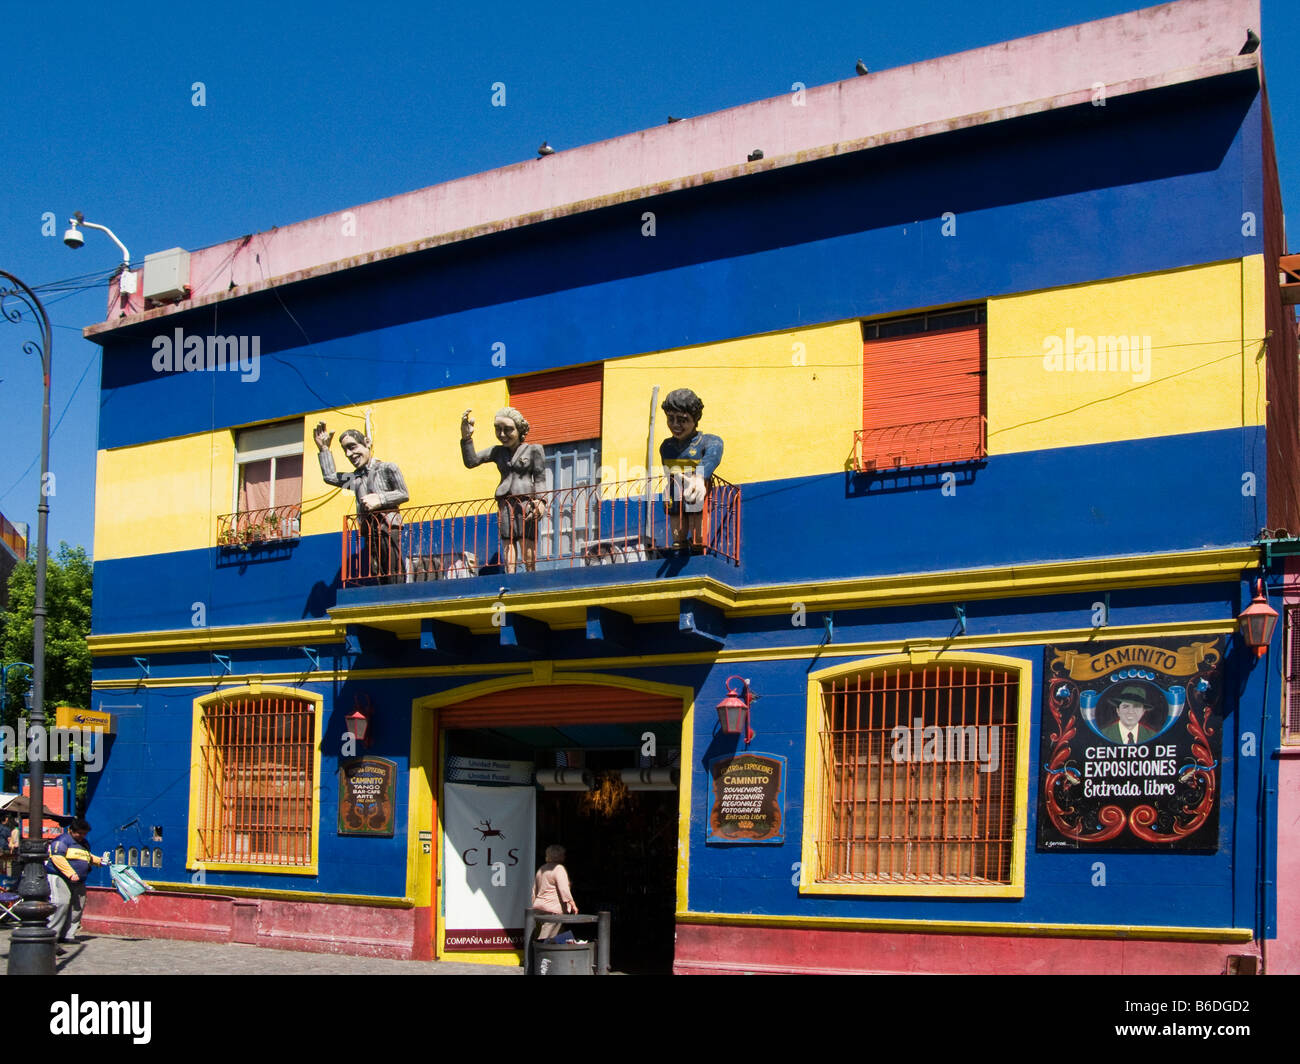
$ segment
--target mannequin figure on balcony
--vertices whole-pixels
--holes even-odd
[[[497,411],[493,427],[500,444],[484,451],[476,451],[473,442],[474,421],[471,410],[465,410],[461,425],[461,445],[464,464],[468,469],[489,462],[496,466],[501,478],[495,493],[499,517],[498,523],[502,563],[505,573],[518,571],[521,552],[524,569],[535,571],[539,518],[546,513],[547,503],[540,495],[546,491],[546,473],[543,447],[523,442],[531,426],[517,409],[508,407]]]
[[[344,430],[338,439],[355,472],[338,474],[329,448],[334,434],[328,431],[324,421],[319,421],[314,431],[322,476],[326,484],[352,491],[356,498],[358,522],[363,541],[362,558],[363,576],[371,577],[383,584],[403,582],[405,576],[401,548],[401,519],[398,508],[409,500],[408,490],[398,465],[373,459],[371,440],[358,429]]]
[[[667,479],[663,500],[667,512],[671,544],[677,549],[705,545],[703,529],[708,493],[712,486],[712,477],[722,459],[724,444],[719,436],[698,432],[698,423],[703,413],[703,403],[693,390],[683,388],[670,391],[661,405],[667,419],[671,436],[662,442],[659,451]]]

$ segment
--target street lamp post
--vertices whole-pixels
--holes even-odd
[[[54,907],[49,903],[50,889],[44,866],[46,854],[42,834],[44,822],[44,744],[32,744],[29,766],[28,828],[20,847],[21,873],[18,892],[22,899],[14,909],[22,923],[12,932],[8,968],[9,975],[55,974],[55,931],[46,926]],[[43,393],[40,484],[38,508],[38,536],[33,617],[32,709],[29,718],[30,729],[45,731],[44,695],[47,545],[51,374],[52,370],[52,344],[49,320],[39,299],[26,284],[5,271],[0,271],[0,312],[9,323],[22,323],[24,306],[37,318],[43,330],[40,345],[30,339],[23,344],[24,352],[40,356],[43,374]]]

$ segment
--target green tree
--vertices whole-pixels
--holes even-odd
[[[83,547],[71,547],[65,541],[48,561],[46,586],[45,709],[52,719],[55,705],[65,703],[90,708],[92,661],[86,639],[90,631],[93,566]],[[35,600],[35,564],[32,558],[15,568],[9,578],[9,607],[3,614],[3,661],[33,661],[33,612]],[[13,670],[9,687],[9,711],[5,723],[13,724],[17,716],[16,707],[22,707],[22,695],[30,688],[28,669]]]

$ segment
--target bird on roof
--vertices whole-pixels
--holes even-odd
[[[1243,55],[1250,54],[1256,51],[1261,43],[1259,35],[1252,29],[1248,28],[1246,40],[1238,55]]]
[[[751,162],[760,160],[764,158],[764,152],[760,149],[755,149],[747,156],[747,160]]]
[[[539,158],[554,154],[555,154],[555,150],[544,140],[537,152]]]
[[[667,119],[667,124],[672,124],[680,121],[683,119],[669,115]]]
[[[862,59],[859,58],[856,63],[856,72],[858,76],[868,75],[869,71],[868,68]]]

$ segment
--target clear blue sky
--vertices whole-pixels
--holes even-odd
[[[717,4],[668,0],[633,11],[627,5],[587,3],[304,3],[123,6],[99,3],[6,4],[0,45],[5,185],[0,201],[0,267],[34,286],[110,269],[121,257],[106,236],[91,231],[77,253],[60,241],[73,210],[114,229],[139,264],[146,253],[177,246],[196,248],[532,157],[543,138],[561,150],[659,124],[669,115],[693,116],[784,93],[797,80],[813,86],[852,76],[856,57],[883,69],[1148,6],[1128,0],[1022,0],[976,5],[963,0],[824,4],[769,0]],[[51,509],[50,540],[92,546],[99,348],[80,337],[82,327],[105,317],[106,286],[50,294],[45,303],[55,329],[52,466],[57,478]],[[0,514],[36,525],[40,391],[39,363],[20,349],[27,331],[0,321],[0,420],[9,446],[0,484]],[[1285,204],[1295,225],[1300,182],[1300,8],[1295,0],[1264,0],[1261,33]],[[507,85],[507,107],[490,106],[491,85]],[[205,83],[206,107],[191,106],[191,84]],[[43,213],[57,215],[57,235],[41,236]]]

